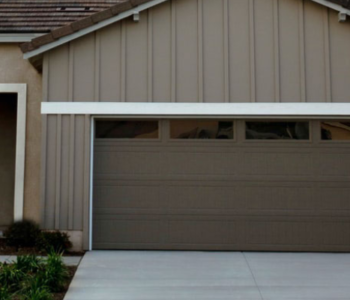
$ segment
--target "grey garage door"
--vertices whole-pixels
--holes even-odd
[[[93,249],[160,249],[183,250],[265,250],[288,251],[350,251],[350,123],[310,121],[300,122],[266,121],[164,120],[147,121],[119,120],[96,120],[94,148],[93,223]]]

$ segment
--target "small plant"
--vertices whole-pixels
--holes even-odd
[[[52,248],[48,255],[45,268],[39,276],[41,280],[45,282],[51,292],[59,292],[63,289],[67,279],[68,279],[68,271],[62,260],[62,253],[57,253]]]
[[[0,287],[0,300],[11,300],[13,295],[12,294],[8,288],[9,287]]]
[[[14,265],[15,268],[23,272],[24,273],[34,273],[38,271],[41,266],[42,262],[42,259],[34,255],[26,255],[24,256],[18,256],[16,261]]]
[[[53,249],[56,252],[65,252],[71,248],[72,247],[72,243],[70,242],[68,234],[63,232],[57,231],[53,231],[51,232],[42,232],[40,238],[37,243],[37,248],[44,251],[48,252]]]
[[[14,266],[16,265],[9,265],[5,263],[4,264],[0,264],[0,286],[7,288],[10,291],[17,290],[21,288],[21,283],[24,279],[26,276],[26,274],[20,270],[19,270]]]
[[[21,292],[23,295],[19,298],[22,300],[51,300],[52,296],[49,289],[40,277],[33,276],[28,279],[24,282],[24,287]]]
[[[39,239],[41,232],[38,225],[34,221],[24,220],[26,221],[21,221],[13,223],[8,229],[5,233],[7,246],[16,247],[17,250],[23,247],[34,247]]]

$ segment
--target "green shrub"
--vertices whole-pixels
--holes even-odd
[[[1,287],[5,287],[9,290],[12,291],[20,289],[22,281],[26,278],[27,275],[23,272],[15,267],[15,265],[11,265],[4,263],[3,265],[1,262],[0,267],[0,285]]]
[[[16,262],[14,263],[14,267],[24,273],[34,273],[38,271],[42,264],[42,259],[34,255],[25,255],[23,256],[18,256]]]
[[[52,250],[48,253],[48,257],[44,268],[39,276],[41,281],[45,282],[51,292],[61,292],[69,276],[68,269],[64,264],[62,258],[62,253],[58,253]]]
[[[72,247],[72,243],[70,242],[68,234],[58,231],[55,231],[51,232],[42,232],[40,238],[37,243],[37,248],[44,251],[48,252],[53,249],[56,252],[65,252],[71,248]]]
[[[8,287],[0,287],[0,300],[11,300],[12,298],[12,293],[10,293],[10,289],[9,291]]]
[[[17,249],[23,247],[34,247],[36,244],[41,234],[39,227],[35,222],[27,220],[13,223],[8,229],[5,233],[6,238],[6,242],[8,246],[16,247]]]
[[[33,276],[29,278],[24,282],[24,286],[21,292],[22,296],[19,298],[22,300],[51,300],[52,296],[48,287],[42,280],[42,278],[35,276]]]

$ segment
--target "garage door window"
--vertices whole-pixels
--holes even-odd
[[[290,122],[268,121],[260,121],[258,122],[246,122],[246,139],[251,140],[255,140],[259,139],[264,140],[308,140],[310,136],[309,129],[309,122]]]
[[[321,122],[321,134],[322,140],[346,140],[350,141],[350,122]]]
[[[233,139],[233,121],[205,120],[171,120],[170,123],[170,138],[173,139]]]
[[[95,135],[97,139],[159,139],[159,125],[158,121],[145,121],[123,120],[104,120],[102,121],[97,121],[96,124],[96,135]]]

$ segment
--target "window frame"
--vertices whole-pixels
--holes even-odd
[[[160,119],[156,119],[134,118],[117,118],[110,117],[106,118],[95,118],[94,121],[94,140],[100,142],[104,141],[109,142],[113,141],[114,142],[128,142],[132,141],[137,142],[160,142],[162,139],[162,130],[161,128],[162,124],[162,120]],[[137,122],[140,121],[157,122],[158,126],[158,137],[156,138],[98,138],[96,137],[97,131],[97,123],[100,121],[133,121]]]
[[[210,143],[215,143],[219,142],[221,144],[237,143],[237,120],[232,119],[208,118],[172,118],[168,119],[167,120],[167,126],[166,130],[167,134],[167,142],[172,143],[194,143],[198,144],[203,143],[209,144]],[[183,121],[186,120],[208,121],[227,122],[232,122],[233,128],[232,132],[233,134],[233,138],[231,139],[187,139],[175,138],[171,138],[171,122],[174,121]]]
[[[244,119],[243,136],[243,142],[246,143],[268,143],[272,144],[279,143],[284,143],[289,144],[294,143],[309,144],[313,142],[314,141],[313,136],[313,128],[312,123],[313,125],[313,120],[305,119],[277,119],[273,118],[275,119]],[[274,122],[278,123],[279,122],[306,122],[308,123],[309,131],[309,138],[307,139],[247,139],[246,133],[247,123],[248,122],[264,122],[268,123]]]

